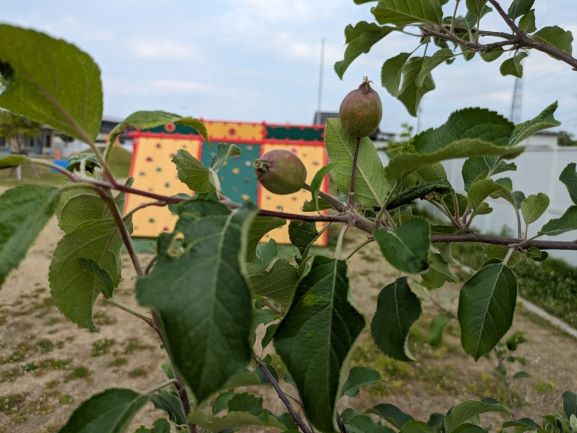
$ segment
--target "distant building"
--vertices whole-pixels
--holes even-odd
[[[30,155],[41,155],[51,157],[57,159],[65,159],[75,153],[90,148],[87,144],[79,140],[60,133],[46,126],[42,128],[42,133],[37,137],[25,139],[21,151]],[[96,139],[96,145],[102,147],[106,145],[110,131],[121,121],[107,116],[102,121],[100,131]],[[120,144],[128,150],[132,152],[132,141],[126,132],[119,137]],[[11,149],[10,143],[0,137],[0,153],[9,153]]]

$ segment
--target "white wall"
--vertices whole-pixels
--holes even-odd
[[[559,175],[566,165],[572,162],[577,162],[577,148],[556,147],[528,145],[524,153],[514,160],[517,165],[517,171],[504,172],[494,178],[509,177],[513,182],[514,190],[522,191],[527,195],[543,192],[550,197],[551,203],[548,209],[540,219],[529,226],[529,236],[534,236],[546,222],[553,218],[559,218],[562,214],[572,203],[566,188],[559,180]],[[492,214],[477,216],[473,225],[483,232],[500,233],[505,226],[511,229],[512,233],[516,233],[516,218],[512,207],[502,200],[488,199],[490,206],[494,209]],[[444,164],[448,179],[456,190],[460,192],[464,191],[461,170],[464,159],[446,161]],[[550,251],[551,255],[562,258],[572,264],[577,266],[577,251]],[[557,236],[540,238],[542,239],[565,240],[569,241],[577,239],[577,230]],[[386,164],[387,158],[384,152],[379,152],[382,160]]]

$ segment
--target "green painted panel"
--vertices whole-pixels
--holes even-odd
[[[161,133],[169,135],[172,134],[182,134],[186,135],[191,134],[198,135],[198,131],[190,126],[179,124],[172,125],[175,129],[170,131],[166,129],[164,125],[152,128],[144,129],[143,128],[142,132],[151,133]]]
[[[266,126],[266,138],[280,140],[293,140],[316,141],[323,141],[323,129],[321,128],[290,126]]]
[[[219,177],[223,193],[229,198],[234,201],[240,203],[248,197],[256,203],[258,186],[253,167],[253,161],[260,157],[260,145],[253,145],[239,144],[241,151],[241,155],[237,157],[233,157],[228,160],[227,165],[222,168],[219,173]],[[204,142],[202,152],[202,164],[208,167],[216,152],[217,145]]]

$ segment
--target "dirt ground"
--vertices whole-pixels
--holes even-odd
[[[18,269],[12,272],[0,293],[0,433],[54,433],[63,424],[76,406],[91,395],[111,387],[124,387],[144,391],[165,380],[160,367],[166,359],[155,336],[140,320],[98,300],[95,315],[99,332],[91,333],[67,322],[51,302],[47,285],[48,266],[52,252],[61,234],[54,219],[47,226]],[[430,412],[443,412],[462,399],[489,397],[505,398],[503,387],[491,374],[492,361],[484,358],[478,362],[464,356],[459,346],[457,326],[450,324],[444,345],[435,350],[423,342],[427,322],[422,319],[410,341],[418,361],[408,364],[395,362],[378,353],[364,336],[360,341],[353,357],[353,363],[369,365],[382,373],[383,381],[362,392],[359,399],[341,400],[341,407],[351,406],[361,410],[381,402],[392,402],[416,417],[426,420]],[[517,416],[533,416],[561,409],[560,394],[567,389],[577,390],[577,342],[541,323],[519,309],[513,329],[526,331],[529,341],[518,350],[527,360],[526,370],[533,377],[513,383],[514,402],[518,407]],[[374,244],[354,256],[349,265],[353,304],[365,314],[376,308],[374,301],[380,288],[397,275],[384,261]],[[122,284],[114,296],[121,302],[135,306],[133,292],[134,274],[126,257]],[[160,414],[149,404],[141,413],[131,432],[140,424],[148,425]],[[439,300],[449,306],[456,293],[456,287],[439,291]],[[435,310],[432,305],[425,303],[425,318],[431,318]],[[347,248],[352,249],[360,237],[354,235]]]

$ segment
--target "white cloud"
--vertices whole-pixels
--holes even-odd
[[[133,57],[139,59],[166,60],[182,59],[191,60],[197,63],[203,62],[205,58],[204,54],[201,49],[191,44],[175,40],[163,40],[155,39],[151,40],[139,39],[129,43],[128,49]]]
[[[178,80],[152,80],[146,83],[148,87],[149,85],[149,90],[162,92],[167,93],[192,93],[207,92],[211,91],[211,86],[201,83],[192,81]]]

